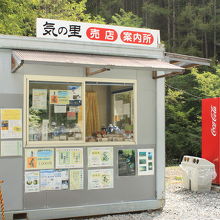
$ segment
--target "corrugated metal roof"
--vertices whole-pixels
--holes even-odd
[[[53,52],[36,51],[20,50],[13,50],[12,55],[15,60],[19,63],[40,63],[55,64],[53,63],[60,64],[69,64],[89,66],[100,67],[100,66],[108,68],[114,67],[135,68],[146,68],[155,71],[165,70],[166,71],[182,71],[185,69],[166,62],[155,59],[137,58],[130,57],[108,56],[97,55],[85,54],[80,54]],[[18,69],[14,68],[15,70],[14,72]]]

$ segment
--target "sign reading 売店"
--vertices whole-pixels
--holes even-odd
[[[160,43],[160,34],[159,30],[147,29],[127,27],[117,26],[98,24],[87,23],[68,21],[48,19],[37,18],[37,23],[36,27],[37,37],[43,38],[47,38],[67,40],[73,40],[91,42],[99,42],[116,44],[125,45],[137,45],[148,47],[157,47]]]

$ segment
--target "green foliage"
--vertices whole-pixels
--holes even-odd
[[[201,156],[201,98],[220,97],[220,65],[215,67],[214,71],[210,69],[210,71],[205,71],[201,72],[194,68],[189,74],[181,75],[168,79],[166,83],[167,84],[166,97],[166,150],[167,162],[170,163],[174,159],[181,160],[183,155],[189,154],[188,155]]]
[[[44,18],[67,20],[100,23],[104,23],[104,19],[99,16],[93,16],[86,12],[86,4],[87,0],[83,0],[79,2],[72,0],[27,0],[29,1],[23,0],[1,0],[0,7],[0,34],[8,34],[28,36],[35,36],[35,25],[37,17]]]
[[[112,20],[113,20],[112,24],[121,26],[136,27],[141,27],[142,23],[142,19],[136,15],[135,15],[131,12],[127,12],[122,9],[120,9],[120,12],[115,14],[115,15],[112,16]]]

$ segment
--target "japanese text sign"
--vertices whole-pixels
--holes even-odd
[[[147,29],[116,26],[99,24],[85,23],[69,21],[58,20],[48,19],[44,19],[38,18],[36,28],[37,26],[37,37],[44,38],[48,38],[66,40],[74,40],[88,42],[108,43],[124,45],[132,45],[152,47],[158,47],[158,44],[160,44],[160,34],[159,30]]]

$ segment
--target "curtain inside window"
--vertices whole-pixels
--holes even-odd
[[[99,117],[98,102],[97,93],[95,92],[86,92],[86,136],[92,136],[92,132],[93,133],[100,130],[100,121]]]

